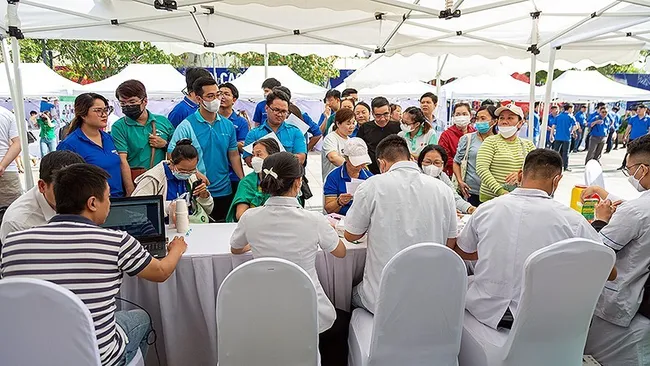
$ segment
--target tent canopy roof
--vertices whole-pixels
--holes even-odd
[[[303,79],[287,66],[268,66],[268,77],[272,77],[278,80],[291,91],[292,99],[313,99],[318,100],[322,99],[327,91],[327,89],[311,83]],[[237,87],[241,99],[250,99],[259,100],[263,98],[263,94],[261,86],[265,78],[265,68],[262,66],[251,66],[241,76],[231,82]]]
[[[502,99],[525,100],[529,99],[530,88],[529,84],[515,79],[509,75],[504,74],[497,76],[487,75],[463,77],[449,83],[441,87],[441,93],[449,100],[486,99]],[[542,88],[536,89],[536,97],[541,99],[544,93]]]
[[[76,93],[93,92],[103,95],[108,98],[113,98],[116,90],[119,85],[125,81],[132,79],[140,80],[145,86],[148,98],[176,98],[182,96],[182,91],[186,86],[185,77],[173,67],[167,64],[131,64],[117,74],[106,79],[85,85],[77,89]]]
[[[25,63],[20,65],[23,85],[23,94],[25,98],[33,98],[50,97],[66,95],[71,95],[74,91],[82,86],[60,75],[42,63]],[[8,98],[11,97],[10,86],[5,72],[4,63],[0,63],[0,97]],[[11,67],[10,72],[13,79],[13,67]]]
[[[639,88],[631,87],[615,81],[603,75],[597,71],[578,71],[570,70],[565,72],[553,81],[553,96],[556,100],[571,102],[608,101],[633,100],[650,100],[650,92]]]

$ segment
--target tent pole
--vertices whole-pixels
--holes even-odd
[[[269,78],[268,77],[269,58],[268,49],[268,45],[266,44],[264,44],[264,69],[265,79]]]
[[[215,80],[218,80],[217,77],[216,69],[215,64],[215,60],[216,56],[214,52],[212,52],[212,60],[213,76]]]
[[[436,71],[437,69],[436,76],[436,96],[438,96],[439,98],[441,86],[440,85],[441,81],[440,74],[440,56],[438,56],[437,58],[437,62]]]
[[[532,142],[534,140],[534,107],[535,101],[536,71],[537,54],[540,52],[537,48],[538,36],[538,25],[540,12],[531,13],[532,19],[531,42],[530,53],[531,51],[531,61],[529,82],[530,84],[529,105],[528,136]]]
[[[542,123],[540,127],[540,139],[539,146],[543,147],[546,146],[546,133],[547,129],[550,110],[550,105],[552,89],[554,65],[556,56],[557,48],[551,48],[549,59],[548,71],[546,84],[546,88],[544,100],[544,110],[542,118]]]
[[[15,85],[14,94],[15,98],[12,98],[14,107],[14,114],[16,119],[21,145],[21,152],[25,170],[25,187],[27,191],[34,186],[34,181],[32,173],[30,155],[26,129],[24,103],[21,71],[20,66],[20,47],[18,39],[12,37],[11,47],[12,45],[12,61],[14,69]],[[6,39],[3,39],[3,53],[5,53]],[[5,62],[6,64],[9,58],[5,58]]]

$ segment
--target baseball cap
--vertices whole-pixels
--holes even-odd
[[[646,108],[648,107],[644,104],[642,103],[638,103],[640,104],[637,104],[636,108],[638,109],[639,108]]]
[[[495,116],[499,116],[502,111],[507,110],[517,115],[522,119],[524,119],[525,118],[523,110],[518,106],[512,103],[505,106],[499,107],[495,112]]]
[[[350,163],[354,166],[359,166],[365,164],[370,164],[371,160],[368,154],[368,150],[365,141],[360,138],[355,137],[348,139],[343,150],[343,154],[349,159]]]

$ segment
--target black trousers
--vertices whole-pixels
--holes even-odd
[[[215,222],[220,223],[225,223],[228,212],[234,197],[234,194],[231,194],[227,196],[217,197],[213,197],[214,203],[214,207],[212,211],[209,215]]]
[[[557,140],[553,142],[553,150],[559,152],[562,157],[563,163],[563,168],[566,170],[568,167],[569,159],[569,155],[570,141],[557,141]]]
[[[614,129],[610,129],[608,134],[606,144],[606,148],[605,152],[608,153],[612,150],[614,137],[616,135],[616,131]]]
[[[480,195],[474,194],[470,194],[469,198],[467,200],[471,205],[478,208],[481,203],[479,196]]]

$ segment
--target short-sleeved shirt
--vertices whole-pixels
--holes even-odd
[[[144,125],[130,118],[125,116],[117,120],[113,125],[111,129],[111,135],[117,149],[118,153],[126,153],[128,163],[131,168],[142,168],[149,169],[166,159],[166,148],[157,148],[154,155],[153,164],[151,164],[151,157],[152,149],[149,143],[149,137],[153,132],[153,126],[155,123],[156,135],[169,142],[174,132],[174,128],[168,119],[161,115],[157,115],[152,113],[147,110],[148,116],[147,120]]]
[[[466,308],[478,320],[484,324],[495,329],[508,308],[515,314],[518,307],[522,288],[524,263],[533,252],[563,240],[573,238],[585,238],[602,243],[598,234],[580,214],[561,203],[552,199],[547,192],[535,189],[518,188],[509,194],[492,200],[478,207],[456,241],[460,249],[467,253],[478,252],[478,261],[476,262],[474,280],[469,286],[466,297]],[[544,224],[540,226],[540,218],[544,218]]]
[[[304,122],[308,125],[309,128],[305,136],[307,144],[308,146],[309,139],[309,135],[311,135],[311,137],[315,137],[322,136],[322,132],[320,130],[319,125],[314,122],[309,115],[306,112],[302,114]],[[355,136],[351,136],[349,137],[353,137]]]
[[[260,207],[267,201],[270,196],[269,194],[262,192],[261,188],[259,185],[259,177],[257,173],[251,172],[243,178],[240,182],[226,217],[226,222],[236,222],[236,209],[238,204],[246,204],[251,208]]]
[[[638,311],[642,298],[645,284],[650,274],[650,191],[646,191],[637,199],[624,202],[619,206],[609,222],[600,232],[603,242],[616,252],[616,259],[617,279],[606,283],[595,310],[595,315],[613,324],[624,327],[628,326]]]
[[[56,128],[56,124],[52,121],[47,121],[43,118],[38,118],[37,122],[40,128],[40,138],[43,140],[47,140],[51,141],[56,139],[55,128]]]
[[[342,137],[334,131],[326,136],[323,143],[321,158],[322,162],[322,175],[324,179],[327,175],[337,167],[328,159],[328,155],[333,152],[337,153],[341,156],[343,156],[343,149],[344,149],[348,139],[348,137]]]
[[[631,127],[631,130],[629,138],[632,140],[643,136],[649,133],[650,125],[650,116],[646,115],[644,118],[640,118],[638,115],[632,117],[628,119],[628,123]]]
[[[323,215],[317,212],[308,211],[300,206],[296,198],[275,196],[269,198],[263,207],[252,208],[244,212],[230,240],[231,248],[242,249],[249,243],[254,258],[272,257],[285,259],[299,266],[306,271],[316,288],[319,332],[323,332],[332,326],[336,318],[335,308],[326,296],[318,278],[315,265],[316,257],[320,246],[324,252],[332,252],[337,248],[339,241],[338,235]]]
[[[551,114],[549,114],[548,122],[546,134],[546,141],[549,142],[550,140],[550,132],[548,129],[554,125],[556,116],[554,116]]]
[[[388,172],[370,177],[357,188],[354,201],[345,218],[345,230],[357,236],[367,232],[368,239],[365,269],[361,288],[359,292],[363,305],[374,314],[381,273],[387,262],[401,250],[419,243],[430,242],[446,245],[448,239],[457,237],[457,227],[456,206],[452,190],[440,180],[421,173],[417,165],[410,161],[401,161],[392,165]]]
[[[8,208],[3,217],[2,223],[0,227],[0,243],[4,242],[9,233],[19,231],[46,224],[56,213],[46,200],[44,194],[39,191],[38,186],[34,186],[24,194],[14,201]]]
[[[261,101],[256,105],[253,117],[253,122],[258,123],[256,124],[260,125],[266,121],[267,117],[266,109],[265,108],[266,104],[266,100],[262,100],[264,101]]]
[[[539,137],[540,133],[540,124],[539,115],[535,112],[534,111],[533,130],[533,135],[534,139],[537,139]]]
[[[478,195],[480,190],[481,180],[476,171],[476,160],[478,152],[483,142],[478,136],[477,133],[465,134],[460,138],[457,151],[453,161],[462,166],[462,161],[467,158],[467,165],[466,174],[463,181],[470,187],[470,194]],[[471,139],[471,143],[468,152],[467,148],[468,139]],[[466,157],[466,152],[468,153]]]
[[[579,123],[580,127],[586,127],[587,125],[587,116],[582,111],[578,111],[574,116],[577,122]]]
[[[343,165],[331,171],[327,176],[324,183],[323,191],[325,197],[337,197],[342,194],[347,193],[346,183],[352,182],[352,178],[349,175],[346,168],[346,162]],[[361,170],[357,179],[361,180],[365,180],[369,178],[373,175],[368,169]],[[339,214],[346,215],[353,202],[352,199],[349,203],[340,208]]]
[[[307,147],[304,135],[301,132],[298,128],[285,122],[283,122],[278,128],[276,132],[275,132],[285,150],[293,154],[307,154]],[[245,146],[249,145],[262,138],[273,131],[266,121],[263,124],[250,131],[244,143]],[[245,158],[252,155],[244,151],[243,155]]]
[[[563,112],[556,117],[554,121],[555,129],[555,141],[571,141],[571,133],[573,129],[576,124],[576,120],[571,114],[567,112]]]
[[[16,120],[14,115],[10,111],[3,107],[0,107],[0,160],[5,157],[9,149],[12,144],[12,139],[18,138],[18,133]],[[17,171],[17,167],[14,161],[12,159],[5,171]]]
[[[613,123],[609,114],[603,119],[600,115],[596,113],[591,116],[589,120],[589,124],[598,120],[603,120],[603,123],[594,125],[591,129],[591,137],[606,137],[609,130],[609,126]]]
[[[398,135],[406,140],[409,146],[409,150],[412,155],[419,156],[420,152],[428,145],[432,144],[436,144],[438,141],[438,136],[433,128],[430,128],[428,132],[424,133],[422,125],[414,137],[411,137],[411,134],[403,131],[399,131]]]
[[[197,111],[199,107],[198,105],[186,96],[183,100],[176,105],[168,115],[167,117],[171,124],[175,128],[190,115]]]
[[[5,278],[16,276],[35,278],[55,283],[75,293],[88,308],[92,317],[99,348],[100,359],[103,366],[111,366],[119,364],[126,348],[127,336],[124,330],[116,323],[115,316],[116,307],[115,298],[119,290],[124,272],[132,277],[141,272],[152,260],[151,256],[136,239],[125,232],[103,229],[85,217],[74,215],[56,215],[45,225],[9,234],[3,247],[1,268],[2,274]]]
[[[357,136],[365,141],[368,148],[368,153],[372,162],[367,168],[374,174],[380,174],[379,167],[376,160],[376,149],[378,144],[386,137],[393,134],[398,134],[401,130],[399,122],[389,121],[387,125],[383,127],[379,127],[374,120],[363,124],[359,129]]]
[[[228,118],[233,124],[236,131],[236,136],[237,142],[244,142],[249,131],[249,126],[248,121],[244,118],[240,116],[233,111]],[[230,165],[229,172],[229,177],[232,182],[239,182],[240,180]]]
[[[199,162],[197,168],[201,173],[205,174],[210,182],[208,189],[213,198],[227,196],[233,192],[229,177],[229,151],[237,151],[236,131],[231,121],[216,114],[216,120],[211,124],[201,116],[200,111],[196,112],[189,116],[177,127],[167,149],[173,151],[178,141],[187,138],[192,139],[192,144],[198,151]]]
[[[77,128],[66,137],[67,138],[58,144],[57,150],[65,150],[72,151],[80,155],[86,163],[98,166],[106,171],[109,175],[108,181],[111,197],[120,197],[124,196],[121,168],[121,160],[119,156],[115,145],[111,136],[103,131],[99,131],[101,135],[102,143],[102,147],[92,141],[82,132],[81,128]]]

